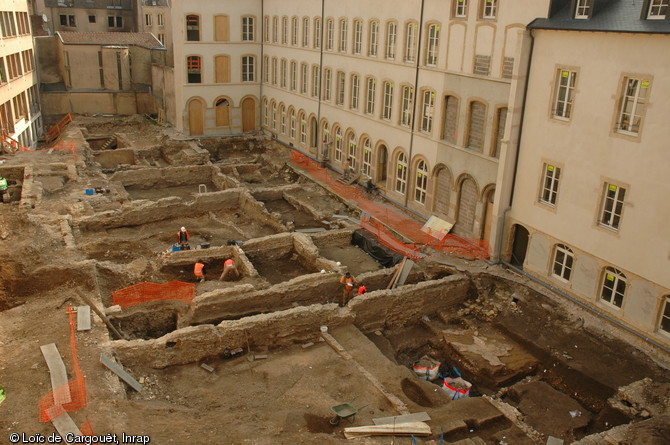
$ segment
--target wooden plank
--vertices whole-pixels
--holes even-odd
[[[408,259],[404,263],[400,273],[398,279],[397,279],[394,287],[398,287],[403,285],[410,272],[412,268],[415,263],[412,260]]]
[[[431,434],[431,430],[430,426],[422,422],[414,422],[410,423],[404,423],[397,425],[376,425],[344,428],[345,438],[350,439],[362,437],[377,436],[407,436],[411,435],[418,436],[428,436]]]
[[[371,419],[375,425],[381,425],[396,424],[417,422],[421,422],[431,420],[431,417],[425,412],[419,412],[406,415],[394,416],[378,418]]]
[[[82,331],[91,330],[91,321],[90,306],[86,305],[87,306],[77,306],[77,330]]]
[[[75,436],[81,436],[81,433],[79,429],[71,418],[68,413],[65,413],[52,420],[52,423],[62,438],[65,438],[66,434],[71,433]]]
[[[55,405],[62,405],[71,402],[71,397],[68,384],[67,370],[59,352],[55,344],[51,343],[40,347],[42,353],[49,369]]]
[[[100,362],[123,380],[134,389],[138,392],[141,392],[142,388],[141,384],[130,374],[126,371],[118,364],[114,360],[114,359],[105,353],[101,353],[100,358]]]

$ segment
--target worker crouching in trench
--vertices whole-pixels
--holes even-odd
[[[224,261],[224,267],[221,275],[219,279],[221,281],[231,281],[239,279],[239,272],[232,258],[229,258]]]

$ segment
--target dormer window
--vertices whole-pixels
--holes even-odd
[[[649,5],[648,13],[647,15],[647,19],[665,19],[667,15],[668,6],[669,4],[669,0],[650,0]]]
[[[591,6],[592,0],[577,0],[576,3],[575,14],[574,19],[586,19],[590,18],[591,12]]]

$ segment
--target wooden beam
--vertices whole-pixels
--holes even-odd
[[[140,383],[129,373],[122,368],[118,363],[116,363],[112,357],[104,353],[101,353],[100,358],[100,362],[110,370],[118,376],[130,386],[138,392],[142,392],[142,387]]]

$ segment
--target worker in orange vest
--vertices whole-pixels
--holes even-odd
[[[358,288],[358,295],[363,295],[367,290],[366,286],[362,283],[361,282]]]
[[[201,282],[205,281],[206,269],[205,265],[204,264],[201,259],[198,259],[194,267],[194,274],[196,278],[197,279]]]
[[[190,247],[188,243],[189,241],[190,236],[188,232],[185,227],[181,227],[180,231],[177,233],[179,248],[180,246],[180,250],[190,250]]]
[[[346,271],[346,274],[341,278],[340,282],[344,287],[342,296],[342,300],[339,307],[344,307],[352,297],[353,288],[356,283],[356,278]]]
[[[234,276],[234,278],[239,278],[239,273],[236,267],[232,258],[229,258],[224,261],[224,266],[223,271],[219,279],[221,281],[227,281],[228,276]]]

